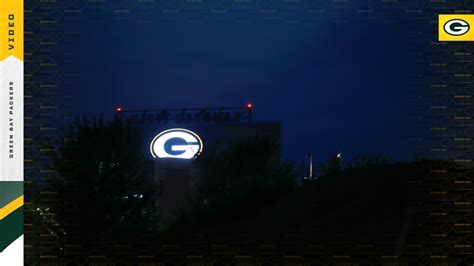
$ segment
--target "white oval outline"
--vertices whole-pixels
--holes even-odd
[[[462,19],[458,19],[454,18],[456,19],[451,19],[445,22],[443,26],[443,31],[449,35],[452,36],[461,36],[467,34],[471,29],[471,25],[466,21]],[[449,33],[446,29],[446,25],[450,22],[455,21],[455,20],[464,22],[465,24],[466,22],[467,30],[467,31],[461,34],[453,34]]]
[[[195,137],[199,141],[200,147],[199,151],[195,154],[193,158],[195,158],[198,156],[199,156],[203,149],[203,143],[200,137],[194,132],[190,130],[182,128],[171,128],[173,129],[168,129],[161,132],[153,138],[150,144],[150,153],[151,153],[153,158],[158,158],[154,152],[153,149],[153,145],[157,139],[163,135],[172,131],[183,131],[189,133]]]

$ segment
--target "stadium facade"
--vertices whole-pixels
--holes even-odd
[[[158,216],[160,222],[169,218],[183,206],[187,194],[193,191],[194,180],[200,175],[193,159],[205,155],[208,147],[215,147],[219,149],[224,149],[239,140],[255,138],[261,138],[270,139],[276,143],[277,147],[270,159],[270,163],[277,165],[280,161],[280,137],[281,133],[280,124],[276,122],[268,123],[258,123],[252,121],[253,106],[248,104],[245,108],[222,108],[190,109],[148,110],[132,111],[126,114],[135,116],[142,129],[145,145],[144,156],[153,160],[154,168],[154,178],[159,187],[159,195],[157,199]],[[124,112],[123,108],[117,109],[120,114]]]

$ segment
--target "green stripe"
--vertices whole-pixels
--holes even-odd
[[[6,205],[23,194],[23,181],[0,181],[0,208],[4,207]]]
[[[19,237],[23,234],[23,229],[24,231],[23,224],[23,206],[22,206],[0,221],[0,253]]]

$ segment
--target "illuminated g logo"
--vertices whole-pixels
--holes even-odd
[[[151,143],[150,147],[150,151],[154,159],[155,158],[168,158],[191,159],[199,155],[203,149],[203,145],[202,141],[197,134],[189,130],[180,128],[174,128],[162,132],[155,136]]]
[[[457,36],[463,35],[464,34],[468,32],[470,28],[469,24],[465,21],[460,19],[454,19],[447,21],[444,25],[444,31],[450,35]]]

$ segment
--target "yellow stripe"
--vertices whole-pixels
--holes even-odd
[[[0,208],[0,220],[4,219],[7,216],[22,206],[23,206],[24,202],[24,196],[22,195],[12,201],[2,208]]]
[[[0,0],[0,61],[2,61],[8,57],[12,55],[23,61],[24,37],[24,27],[23,0]]]

